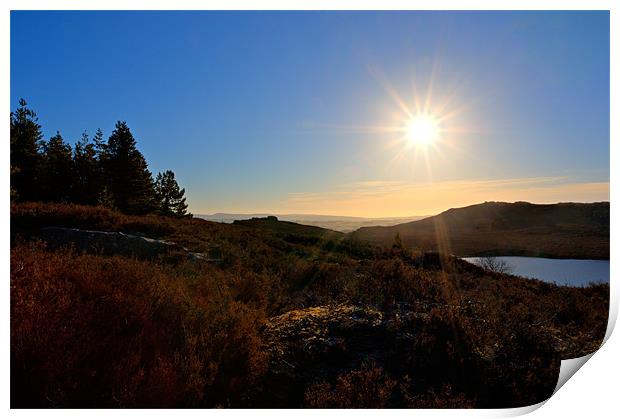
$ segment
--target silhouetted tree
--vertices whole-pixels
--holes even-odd
[[[73,167],[72,150],[71,146],[64,141],[60,133],[59,132],[43,145],[43,156],[42,175],[40,180],[40,184],[42,188],[41,197],[44,200],[60,202],[58,201],[71,201],[71,192],[74,175]]]
[[[101,159],[105,157],[107,148],[107,144],[104,139],[102,129],[98,128],[95,133],[93,140],[94,145],[98,158]]]
[[[96,145],[90,141],[87,133],[83,133],[81,139],[76,143],[73,154],[74,172],[73,187],[72,194],[74,202],[85,204],[94,205],[98,203],[103,189],[101,172],[97,155],[97,150]]]
[[[513,267],[505,260],[500,257],[494,257],[489,256],[485,257],[480,257],[476,259],[476,264],[489,271],[502,274],[511,274],[513,271]]]
[[[11,184],[10,189],[10,200],[13,201],[18,199],[19,197],[18,192],[17,194],[16,188],[15,190]],[[15,174],[19,172],[19,169],[15,166],[11,165],[10,168],[10,173],[11,177]]]
[[[124,212],[131,214],[143,214],[152,211],[156,208],[152,177],[144,157],[136,147],[136,142],[126,122],[118,121],[112,134],[109,138],[105,150],[104,168],[106,178],[108,182],[108,191],[115,207]]]
[[[39,198],[39,188],[38,181],[41,162],[41,156],[39,152],[41,148],[43,135],[37,118],[35,112],[28,108],[25,99],[20,99],[18,109],[10,114],[10,135],[11,197],[23,200],[35,200]]]
[[[98,128],[94,135],[93,139],[99,171],[98,174],[100,181],[100,192],[97,203],[111,208],[115,208],[114,199],[111,193],[108,179],[105,174],[105,170],[108,160],[109,155],[107,142],[104,139],[102,129]]]
[[[401,250],[404,248],[401,237],[399,232],[397,232],[394,238],[393,245],[392,243],[392,248],[395,249]]]
[[[159,210],[162,214],[172,216],[183,216],[187,215],[187,207],[185,195],[185,189],[180,189],[173,171],[169,170],[158,174],[155,181],[155,193],[159,206]]]
[[[182,216],[187,215],[187,207],[184,189],[180,189],[171,170],[158,175],[157,192],[145,158],[137,148],[135,139],[125,121],[118,121],[108,141],[104,141],[101,129],[97,130],[91,142],[86,132],[73,148],[63,140],[59,132],[46,142],[42,140],[42,132],[35,113],[27,107],[26,101],[21,99],[17,110],[10,113],[10,152],[11,200],[33,201],[37,200],[74,202],[93,205],[102,204],[130,214],[142,214],[157,211],[167,215]]]

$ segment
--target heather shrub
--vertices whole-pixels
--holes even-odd
[[[160,237],[173,231],[170,220],[165,217],[152,215],[142,216],[134,216],[126,215],[103,206],[94,206],[66,203],[52,203],[25,202],[23,203],[11,203],[11,224],[13,232],[17,231],[31,233],[35,233],[42,227],[51,226],[110,231],[122,231],[130,233],[139,233],[156,237]]]
[[[418,393],[413,390],[414,386],[411,379],[407,376],[401,379],[399,390],[401,394],[403,405],[409,408],[434,409],[452,409],[475,408],[475,400],[469,398],[463,393],[455,393],[449,383],[438,389],[431,388],[425,393]]]
[[[25,203],[11,203],[11,223],[12,229],[21,230],[32,230],[47,226],[54,226],[92,229],[113,230],[117,229],[124,215],[102,206],[89,206],[76,204],[60,203],[23,202]]]
[[[239,225],[226,225],[197,219],[123,215],[106,208],[68,204],[12,203],[11,298],[11,400],[13,407],[244,407],[248,406],[327,407],[509,407],[537,403],[552,393],[559,368],[559,359],[580,357],[599,348],[607,325],[609,286],[602,283],[576,289],[487,271],[452,257],[397,248],[372,248],[350,238],[322,240],[288,239],[286,234]],[[22,240],[36,238],[38,229],[50,225],[139,233],[179,243],[172,252],[142,262],[128,257],[79,254],[70,250],[49,251],[44,244]],[[264,337],[265,318],[300,309],[308,309],[308,324],[288,335],[284,326],[282,340],[321,336],[302,348],[300,359],[289,359],[295,367],[305,352],[325,348],[322,365],[313,364],[315,374],[293,368],[290,376],[274,369]],[[381,333],[357,334],[358,314],[315,331],[311,318],[316,306],[338,306],[343,304],[378,314]],[[187,250],[217,258],[216,262],[187,258]],[[337,336],[350,337],[348,345]]]
[[[380,367],[371,364],[363,365],[360,369],[339,375],[334,386],[325,382],[311,385],[305,392],[305,403],[307,407],[316,408],[380,408],[387,407],[388,402],[397,384],[394,380],[388,377]]]
[[[106,258],[62,252],[47,252],[39,245],[20,245],[11,251],[11,377],[13,406],[151,407],[213,405],[239,399],[266,367],[257,334],[263,315],[261,311],[235,300],[225,284],[220,284],[205,275],[192,281],[184,281],[168,268],[118,257]]]

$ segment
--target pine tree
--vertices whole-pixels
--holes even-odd
[[[155,201],[152,176],[149,170],[145,159],[136,146],[136,141],[125,121],[118,121],[114,130],[105,148],[105,158],[104,163],[105,175],[108,182],[108,191],[115,206],[123,212],[131,214],[146,214],[155,208]]]
[[[73,183],[73,177],[74,173],[73,169],[72,150],[71,146],[64,141],[60,133],[60,131],[42,146],[44,151],[43,156],[42,175],[40,181],[42,187],[41,196],[43,200],[58,202],[67,202],[71,200],[71,191]]]
[[[145,158],[137,148],[135,139],[125,121],[118,121],[107,143],[103,138],[103,132],[98,129],[91,143],[86,132],[73,148],[64,141],[59,131],[46,142],[42,140],[43,135],[35,113],[27,107],[25,100],[21,99],[17,110],[10,115],[11,199],[29,201],[36,200],[74,202],[85,204],[103,204],[130,214],[143,214],[157,210],[166,215],[179,216],[188,215],[184,188],[180,189],[172,171],[159,172],[155,186]]]
[[[97,161],[101,171],[101,175],[103,178],[103,169],[105,165],[106,161],[108,157],[108,150],[107,143],[104,139],[102,129],[98,128],[95,133],[93,140],[93,145],[95,152]]]
[[[174,171],[168,170],[158,174],[155,181],[155,193],[159,207],[159,211],[164,215],[181,217],[187,215],[187,211],[188,205],[186,204],[185,189],[180,188],[175,178]]]
[[[103,138],[103,134],[102,129],[98,128],[95,133],[93,140],[94,146],[98,156],[100,158],[105,155],[107,148],[107,144]]]
[[[99,162],[97,158],[97,145],[89,141],[88,133],[83,133],[81,138],[75,145],[73,156],[74,174],[72,194],[72,200],[77,203],[93,205],[98,204],[102,191],[102,177],[100,174]]]
[[[108,178],[106,175],[106,167],[109,155],[108,150],[107,143],[104,139],[102,130],[98,128],[93,138],[94,148],[95,146],[98,169],[98,178],[100,181],[100,194],[98,198],[97,204],[112,208],[116,208],[113,197],[110,191],[110,183]]]
[[[38,180],[40,176],[41,163],[42,161],[40,153],[43,135],[37,118],[35,112],[28,108],[25,99],[20,99],[18,109],[10,114],[10,135],[11,197],[23,200],[35,200],[39,198],[39,187]]]

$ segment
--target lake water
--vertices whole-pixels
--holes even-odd
[[[608,283],[610,279],[610,264],[609,260],[587,260],[565,259],[555,259],[531,257],[501,256],[500,258],[507,262],[512,270],[512,274],[525,277],[539,279],[546,282],[555,283],[559,285],[582,286],[587,285],[591,282],[601,282]],[[462,258],[470,263],[476,263],[478,258]]]

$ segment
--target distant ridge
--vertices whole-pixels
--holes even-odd
[[[261,213],[244,214],[240,213],[216,213],[212,214],[198,214],[194,216],[200,218],[210,221],[226,223],[232,223],[237,220],[248,220],[254,218],[263,218],[269,216],[276,216],[279,220],[320,227],[342,232],[350,232],[366,226],[388,226],[421,219],[428,217],[426,216],[371,218],[348,216],[320,215],[316,214],[283,214]]]
[[[368,218],[361,217],[347,216],[320,215],[318,214],[287,214],[265,213],[223,213],[208,214],[200,214],[195,216],[211,221],[224,220],[226,223],[229,220],[244,220],[254,218],[263,218],[269,216],[276,216],[279,220],[286,221],[300,220],[323,221],[357,221],[368,220]]]
[[[609,259],[609,202],[582,203],[534,204],[526,202],[487,202],[460,208],[450,209],[438,215],[415,221],[387,227],[363,227],[351,234],[354,238],[380,245],[391,245],[397,233],[406,247],[443,251],[462,256],[497,255],[514,255],[587,259]]]

